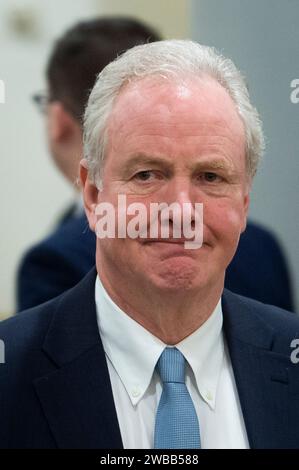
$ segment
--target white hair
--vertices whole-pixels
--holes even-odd
[[[224,57],[213,48],[201,45],[189,40],[165,40],[148,44],[137,46],[127,51],[104,68],[98,77],[88,101],[84,118],[84,153],[88,165],[89,177],[97,186],[101,186],[101,168],[104,160],[107,140],[106,132],[107,122],[115,100],[126,83],[151,76],[155,76],[174,81],[183,79],[187,77],[199,77],[208,76],[216,80],[228,93],[235,104],[240,117],[244,125],[246,141],[246,163],[248,175],[252,179],[256,172],[258,164],[264,149],[264,139],[261,122],[257,111],[250,102],[249,94],[243,77],[231,60]]]

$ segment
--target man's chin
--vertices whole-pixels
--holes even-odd
[[[166,293],[170,291],[173,292],[180,292],[184,290],[189,290],[198,289],[204,280],[200,278],[200,274],[190,259],[183,259],[179,257],[172,257],[167,260],[167,265],[161,266],[159,270],[157,266],[151,277],[151,282],[155,288]]]

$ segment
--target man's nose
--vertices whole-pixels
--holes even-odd
[[[194,197],[194,192],[192,187],[192,183],[188,177],[174,177],[168,184],[166,189],[165,196],[166,200],[164,202],[170,204],[174,202],[178,203],[183,207],[184,203],[189,203],[191,204],[195,202]]]
[[[164,195],[165,199],[163,202],[172,207],[172,210],[168,212],[168,223],[182,226],[185,216],[191,223],[193,226],[195,219],[195,208],[194,203],[200,201],[196,201],[195,196],[194,188],[192,186],[192,181],[187,177],[178,177],[173,178],[169,183],[166,190]],[[163,218],[162,219],[166,222]]]

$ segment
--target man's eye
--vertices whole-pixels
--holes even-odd
[[[222,178],[218,175],[216,173],[210,172],[204,172],[204,173],[200,175],[200,179],[201,179],[206,182],[211,183],[219,181],[222,181]]]
[[[144,170],[139,172],[134,175],[134,179],[138,180],[139,181],[148,181],[153,177],[155,176],[153,171],[149,170]]]

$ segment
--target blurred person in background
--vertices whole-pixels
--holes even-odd
[[[24,255],[17,273],[17,311],[37,305],[55,297],[79,282],[94,264],[95,242],[94,233],[89,230],[78,183],[78,170],[79,162],[82,157],[82,120],[87,99],[99,72],[110,62],[126,50],[139,44],[160,40],[160,35],[154,28],[138,20],[128,17],[107,16],[80,22],[69,29],[55,42],[46,67],[47,90],[46,94],[38,94],[33,97],[46,118],[47,133],[50,152],[54,162],[70,184],[78,191],[77,201],[63,213],[55,229],[49,236],[33,247]]]
[[[78,283],[93,266],[96,240],[93,232],[89,230],[82,203],[79,187],[76,183],[78,174],[78,164],[82,154],[82,118],[87,98],[98,73],[121,53],[135,45],[159,40],[160,36],[154,29],[132,18],[118,17],[104,17],[79,23],[67,31],[55,44],[46,69],[48,88],[47,94],[36,96],[36,100],[45,112],[47,121],[47,130],[50,152],[59,169],[65,177],[78,191],[78,200],[64,214],[53,233],[32,248],[24,255],[17,274],[17,312],[32,307],[57,296]],[[226,273],[225,286],[234,292],[293,311],[293,305],[290,278],[286,261],[281,248],[275,237],[267,230],[255,223],[249,222],[246,231],[242,234],[236,254]]]

